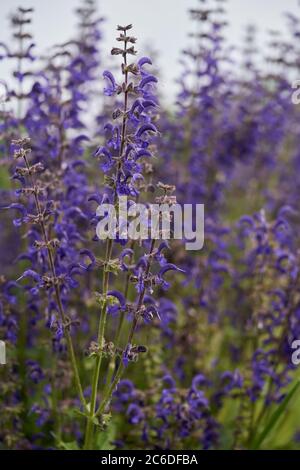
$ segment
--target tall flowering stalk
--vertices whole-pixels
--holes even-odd
[[[19,224],[26,223],[38,225],[40,232],[35,232],[34,248],[37,252],[40,250],[42,254],[47,253],[48,261],[48,267],[43,275],[31,269],[25,271],[19,279],[28,278],[33,280],[35,285],[31,291],[33,295],[37,293],[39,289],[50,289],[53,293],[60,318],[60,324],[59,328],[66,338],[68,350],[78,394],[83,406],[86,406],[78,371],[70,330],[71,323],[65,312],[61,296],[61,286],[71,281],[66,274],[57,275],[57,269],[55,265],[55,256],[56,250],[59,245],[59,240],[50,237],[50,230],[49,222],[55,214],[55,209],[52,201],[45,199],[48,190],[47,183],[42,185],[35,180],[35,176],[43,172],[44,168],[42,164],[38,163],[31,165],[28,157],[31,151],[29,138],[13,141],[15,158],[24,162],[24,166],[17,166],[16,169],[15,177],[21,181],[23,186],[19,193],[22,197],[33,197],[35,209],[35,213],[28,213],[24,205],[15,203],[9,207],[21,212],[22,216],[18,221]],[[43,196],[43,203],[40,198],[41,193]]]
[[[122,261],[120,269],[127,271],[126,275],[125,292],[114,291],[108,291],[110,282],[110,273],[114,262],[112,258],[114,248],[121,242],[122,226],[117,227],[118,241],[107,240],[101,295],[101,308],[97,342],[99,347],[95,363],[91,395],[90,414],[87,424],[85,443],[85,448],[91,448],[93,444],[93,429],[96,416],[101,422],[103,414],[110,402],[113,393],[129,361],[136,360],[138,354],[147,350],[142,346],[133,345],[134,335],[141,319],[148,320],[153,317],[153,313],[158,314],[155,304],[155,300],[149,295],[145,304],[145,297],[147,293],[151,294],[155,284],[163,284],[163,274],[172,269],[178,270],[175,265],[168,265],[160,254],[163,248],[155,249],[155,240],[150,239],[143,243],[145,251],[140,254],[133,266],[134,275],[127,274],[129,269]],[[106,145],[99,148],[95,153],[106,176],[106,191],[103,197],[104,202],[109,202],[116,206],[119,196],[128,195],[128,207],[135,204],[140,193],[137,182],[144,179],[143,173],[149,172],[149,164],[143,160],[152,158],[154,149],[151,145],[151,135],[157,134],[157,130],[153,120],[153,114],[157,106],[157,101],[152,92],[152,87],[158,80],[143,69],[146,64],[151,65],[150,59],[144,57],[136,63],[129,63],[129,57],[137,55],[134,46],[136,39],[128,34],[133,25],[117,26],[120,34],[117,40],[122,44],[122,48],[113,48],[111,53],[122,57],[121,69],[124,82],[118,85],[112,73],[108,71],[103,72],[108,84],[104,92],[109,96],[116,95],[122,96],[122,102],[113,114],[116,124],[109,123],[105,127],[108,138]],[[113,378],[111,363],[109,368],[105,390],[99,407],[96,409],[99,378],[103,354],[108,344],[105,338],[105,332],[109,305],[108,300],[110,296],[116,298],[120,305],[119,312],[121,316],[116,334],[116,343],[120,340],[126,310],[132,316],[132,322],[124,349],[119,352],[119,344],[113,344],[115,354],[120,355],[115,373]],[[132,303],[127,302],[128,282],[135,282],[138,294],[137,299]],[[133,245],[130,241],[131,248],[126,248],[120,253],[121,260],[128,256],[132,262],[135,256]],[[157,276],[152,274],[151,270],[154,259],[158,259],[162,266]]]

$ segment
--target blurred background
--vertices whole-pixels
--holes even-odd
[[[109,58],[110,49],[115,42],[115,28],[118,23],[134,23],[134,35],[139,39],[138,49],[140,53],[151,48],[152,56],[154,51],[159,51],[158,58],[158,63],[161,69],[161,77],[160,88],[163,95],[172,99],[177,89],[175,81],[180,74],[180,51],[188,45],[188,33],[192,28],[189,20],[188,9],[200,5],[197,0],[142,0],[98,0],[99,13],[106,19],[103,27],[104,39],[103,45]],[[80,4],[79,0],[21,0],[11,0],[2,2],[0,19],[1,41],[5,42],[10,38],[9,27],[9,16],[21,3],[23,7],[34,7],[35,11],[32,29],[35,40],[39,50],[47,51],[55,42],[60,43],[70,38],[76,29],[76,16],[70,13]],[[229,24],[226,32],[228,43],[237,46],[242,42],[246,26],[251,23],[257,27],[259,44],[263,47],[267,39],[268,30],[279,30],[284,32],[284,23],[283,12],[297,13],[300,9],[298,0],[268,0],[263,2],[259,0],[246,1],[242,0],[228,0],[226,7]],[[5,79],[9,72],[8,65],[0,61],[1,77]]]
[[[9,368],[0,368],[0,426],[0,448],[35,449],[45,448],[76,449],[83,447],[85,424],[73,383],[64,332],[71,332],[84,394],[89,399],[97,396],[97,381],[91,380],[94,359],[104,352],[98,321],[106,281],[117,302],[111,303],[105,334],[106,355],[98,387],[104,398],[117,365],[136,359],[136,353],[148,351],[127,371],[112,400],[112,419],[105,413],[98,422],[106,433],[99,432],[93,446],[98,449],[127,448],[179,449],[241,449],[245,448],[300,449],[300,369],[292,359],[294,340],[300,339],[300,149],[300,109],[292,99],[292,82],[300,77],[300,9],[298,0],[206,0],[95,0],[103,23],[90,0],[11,0],[1,5],[0,74],[0,266],[0,338],[6,341]],[[186,251],[178,240],[159,258],[150,275],[145,260],[153,256],[145,245],[131,244],[130,266],[117,262],[125,259],[120,243],[114,245],[110,264],[103,245],[95,240],[95,208],[119,187],[123,194],[130,194],[134,201],[147,202],[171,196],[175,188],[178,203],[205,204],[205,248],[198,253]],[[131,35],[137,38],[138,59],[145,55],[153,58],[153,67],[143,61],[131,71],[134,76],[128,88],[115,85],[123,82],[119,57],[111,57],[111,48],[118,46],[116,26],[134,24]],[[139,313],[146,321],[139,325],[137,349],[131,348],[133,318]],[[29,169],[26,158],[19,168],[19,157],[29,152],[27,139],[12,143],[21,136],[28,136],[32,143]],[[137,289],[150,290],[142,308],[135,308]],[[163,274],[180,266],[180,272],[166,279]],[[118,49],[113,52],[124,57],[135,51]],[[50,245],[54,253],[58,279],[51,263]],[[67,323],[58,306],[66,305]],[[43,220],[52,239],[48,242]]]

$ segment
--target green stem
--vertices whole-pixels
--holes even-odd
[[[104,390],[104,397],[106,394],[110,386],[114,372],[115,368],[115,357],[111,357],[109,362],[107,375],[106,382]],[[120,343],[121,335],[125,318],[125,311],[122,311],[120,315],[119,323],[117,328],[114,342],[115,348],[119,347]],[[128,296],[129,288],[130,272],[128,272],[126,276],[125,286],[124,293],[125,300],[127,300]],[[132,239],[131,248],[132,249],[133,249],[135,241],[133,240]],[[130,261],[131,259],[133,257],[130,257]]]
[[[120,380],[125,369],[122,359],[121,359],[120,363],[113,381],[108,389],[106,393],[104,393],[103,399],[98,409],[95,414],[95,417],[100,416],[104,412],[106,407],[109,403],[111,401],[112,395],[117,385]],[[139,312],[143,304],[144,298],[146,292],[146,288],[145,286],[140,294],[135,312],[135,316],[128,336],[127,345],[132,344],[133,337],[137,327],[139,319]],[[152,240],[151,245],[147,267],[145,271],[145,277],[147,277],[149,273],[152,261],[152,256],[155,246],[155,240]]]
[[[112,395],[120,380],[125,369],[125,367],[122,361],[121,360],[119,367],[113,380],[105,395],[104,396],[100,406],[99,407],[95,415],[96,416],[101,416],[105,410],[106,407],[109,403],[111,399]]]
[[[105,329],[107,312],[107,303],[106,296],[108,289],[109,273],[105,270],[103,277],[103,289],[104,301],[100,317],[98,334],[99,354],[97,357],[93,374],[90,411],[87,423],[85,437],[84,449],[91,449],[93,444],[94,423],[93,422],[95,415],[98,386],[102,357],[102,349]],[[125,85],[124,97],[123,114],[121,130],[121,141],[119,155],[119,159],[116,174],[116,185],[121,167],[121,157],[122,159],[124,149],[127,125],[128,90],[127,51],[126,53],[127,44],[127,40],[125,40],[123,57],[124,61],[123,65],[125,69],[124,85]],[[112,241],[110,238],[107,243],[106,262],[106,268],[111,256],[112,248]],[[117,192],[115,187],[114,196],[114,203],[116,203],[117,196]]]
[[[85,410],[86,408],[86,402],[84,397],[80,379],[74,350],[71,335],[68,327],[65,327],[66,323],[66,317],[61,299],[59,287],[56,283],[54,288],[56,301],[57,303],[59,312],[64,329],[64,333],[67,343],[67,347],[70,360],[74,377],[75,383],[80,400]],[[44,221],[42,216],[42,212],[40,203],[37,192],[35,189],[34,194],[35,203],[37,212],[40,218],[40,226],[42,231],[43,239],[47,248],[47,250],[49,265],[52,276],[55,280],[57,278],[52,249],[50,245]],[[33,187],[36,188],[34,180],[30,172],[30,167],[26,156],[24,156],[24,160],[30,176],[31,182]]]
[[[54,360],[53,369],[51,380],[52,400],[52,405],[53,421],[54,425],[53,426],[55,434],[55,439],[56,445],[61,439],[61,414],[60,414],[58,406],[59,402],[59,389],[56,384],[57,362],[55,361]]]
[[[84,449],[91,449],[93,442],[93,437],[94,425],[93,420],[95,412],[96,406],[98,386],[100,372],[102,359],[102,354],[104,342],[104,336],[107,314],[107,296],[109,281],[109,275],[108,264],[110,260],[112,252],[112,240],[110,239],[107,243],[106,257],[103,278],[103,303],[101,311],[99,324],[98,331],[98,338],[99,352],[96,358],[95,366],[93,374],[92,385],[91,400],[89,416],[87,420],[86,430],[85,437]]]

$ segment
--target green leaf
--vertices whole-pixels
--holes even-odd
[[[113,450],[115,447],[111,444],[113,440],[114,441],[116,434],[117,427],[115,423],[111,421],[105,430],[99,431],[98,430],[96,441],[97,450]]]
[[[76,441],[69,442],[65,442],[58,438],[57,434],[53,432],[51,432],[51,434],[54,438],[56,442],[57,447],[63,450],[80,450]]]
[[[73,409],[75,410],[71,410],[71,415],[74,415],[84,417],[88,419],[90,418],[90,415],[88,413],[82,412],[82,411],[78,409]]]
[[[292,398],[298,389],[300,384],[299,380],[293,387],[280,404],[270,418],[265,427],[261,433],[257,438],[254,438],[251,448],[254,450],[258,450],[265,439],[275,426],[280,418],[287,407]]]
[[[80,450],[76,441],[68,442],[66,442],[60,441],[58,444],[61,449],[66,450]]]

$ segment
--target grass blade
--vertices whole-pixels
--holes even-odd
[[[298,389],[299,385],[300,385],[300,381],[298,381],[293,387],[280,404],[276,410],[272,415],[266,425],[264,429],[259,436],[256,439],[255,438],[251,447],[254,450],[258,450],[261,445],[267,436],[272,430],[285,410],[290,401]]]

